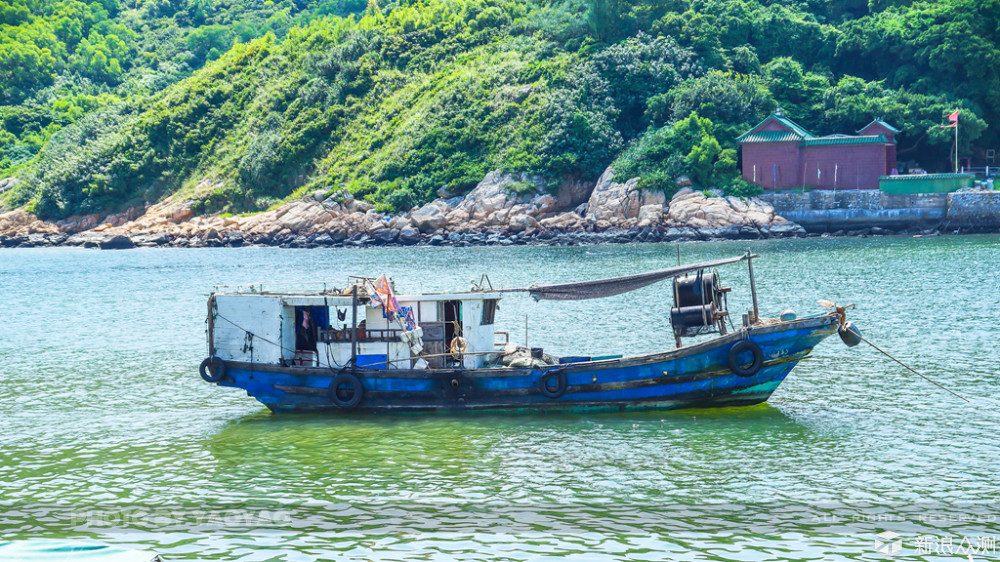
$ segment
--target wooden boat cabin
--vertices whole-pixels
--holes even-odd
[[[370,283],[359,283],[342,290],[320,286],[313,290],[271,291],[267,285],[261,285],[214,293],[209,305],[209,346],[222,361],[276,365],[287,367],[325,367],[338,368],[351,365],[354,357],[358,368],[381,369],[442,368],[479,368],[496,359],[494,322],[501,294],[489,292],[407,295],[393,295],[402,315],[410,314],[417,327],[411,332],[396,318],[390,319],[383,308],[369,305],[373,291]],[[424,361],[415,357],[421,349]]]

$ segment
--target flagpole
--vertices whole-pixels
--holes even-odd
[[[955,126],[955,154],[954,167],[955,173],[958,173],[958,116],[956,115],[955,123],[954,128]]]

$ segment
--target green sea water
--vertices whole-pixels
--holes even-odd
[[[241,391],[202,383],[196,368],[205,354],[205,300],[213,285],[256,282],[343,281],[348,274],[390,274],[400,292],[465,289],[484,272],[498,288],[637,273],[676,264],[676,245],[574,247],[329,249],[295,250],[269,248],[100,251],[67,248],[3,250],[0,262],[0,539],[84,538],[161,553],[167,560],[472,559],[530,559],[571,555],[574,559],[699,560],[997,559],[1000,527],[1000,236],[915,238],[816,239],[752,242],[763,315],[774,316],[788,306],[800,314],[820,312],[816,299],[858,304],[849,314],[870,340],[972,401],[967,404],[896,365],[864,344],[851,350],[832,337],[796,368],[766,404],[752,407],[602,415],[337,417],[271,414]],[[598,301],[536,303],[523,295],[504,298],[497,320],[517,342],[527,341],[557,355],[631,354],[671,348],[669,283]],[[684,262],[740,254],[749,243],[682,243]],[[750,306],[745,266],[727,266],[719,272],[735,288],[729,304],[736,318]]]

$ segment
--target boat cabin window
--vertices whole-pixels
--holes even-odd
[[[498,299],[484,299],[483,304],[482,325],[490,325],[494,324],[496,311],[498,307]]]
[[[446,301],[442,302],[441,320],[445,323],[444,327],[445,335],[444,341],[447,346],[453,338],[460,335],[462,319],[461,301]]]

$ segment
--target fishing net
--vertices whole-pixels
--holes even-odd
[[[549,285],[534,285],[524,288],[503,290],[503,292],[527,292],[536,300],[583,300],[613,296],[636,290],[661,281],[695,271],[701,270],[737,262],[746,259],[746,255],[712,261],[686,265],[633,275],[589,281]]]

